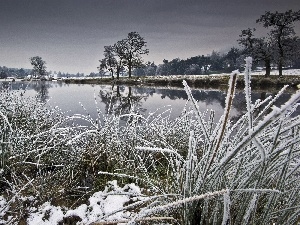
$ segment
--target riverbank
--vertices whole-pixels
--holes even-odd
[[[190,87],[199,88],[219,88],[226,87],[228,83],[229,78],[229,74],[222,74],[220,75],[186,75],[156,76],[134,77],[130,78],[126,77],[121,77],[120,79],[104,78],[70,78],[62,80],[66,83],[89,84],[114,84],[118,85],[149,86],[161,86],[182,87],[183,79],[187,82]],[[276,88],[280,88],[286,85],[296,89],[300,84],[300,75],[285,75],[281,77],[273,75],[268,77],[261,75],[252,75],[251,80],[251,86],[253,89]],[[241,73],[238,78],[237,84],[237,88],[244,88],[244,77]]]

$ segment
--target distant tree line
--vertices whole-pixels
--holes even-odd
[[[170,61],[165,59],[163,60],[163,64],[155,65],[154,62],[148,62],[140,67],[134,70],[133,74],[137,76],[162,75],[197,75],[215,73],[230,72],[235,69],[241,68],[243,64],[242,51],[234,47],[233,47],[226,53],[222,54],[218,52],[214,51],[209,55],[204,56],[204,55],[195,56],[184,60],[185,59],[176,58]]]
[[[266,28],[270,28],[270,32],[265,37],[256,37],[255,34],[256,28],[242,30],[238,40],[237,40],[240,46],[239,48],[233,47],[226,53],[222,53],[214,51],[209,55],[204,56],[204,55],[195,56],[184,60],[179,58],[176,58],[170,61],[165,59],[161,65],[155,65],[154,63],[148,62],[142,65],[134,70],[134,75],[138,76],[151,75],[191,75],[217,73],[227,73],[237,69],[243,70],[244,60],[247,56],[252,56],[255,61],[252,67],[263,67],[266,71],[266,76],[269,76],[272,67],[276,67],[279,71],[279,76],[282,76],[282,70],[285,68],[300,68],[300,38],[295,34],[294,27],[295,22],[300,20],[300,10],[296,12],[290,10],[283,13],[275,12],[276,13],[267,12],[259,18],[256,22]]]
[[[23,79],[29,76],[30,75],[32,76],[34,73],[33,69],[28,69],[20,68],[22,69],[16,68],[9,68],[4,66],[0,66],[0,79],[4,79],[8,77],[13,77],[21,79]],[[91,74],[86,75],[83,73],[75,73],[61,72],[51,71],[51,70],[46,72],[46,76],[56,76],[57,78],[61,78],[80,77],[88,76],[90,77],[94,77],[98,76],[98,74],[94,72],[89,73]]]
[[[32,74],[35,78],[44,79],[45,76],[50,76],[52,77],[57,76],[55,77],[60,78],[79,77],[83,77],[84,75],[83,73],[79,73],[79,72],[75,74],[65,73],[61,73],[59,70],[58,74],[56,71],[52,72],[52,71],[47,72],[46,69],[46,63],[40,56],[36,56],[30,58],[31,65],[33,66]],[[94,76],[94,73],[90,73],[90,76]]]
[[[0,79],[4,79],[8,77],[13,77],[21,79],[27,78],[30,74],[32,77],[34,73],[33,69],[28,69],[20,68],[22,69],[16,68],[9,68],[4,66],[0,66]],[[50,70],[51,71],[46,72],[45,76],[55,76],[58,78],[62,78],[79,77],[83,77],[86,75],[83,73],[79,73],[79,72],[75,74],[71,73],[58,72],[54,71],[54,72]],[[95,77],[98,75],[96,73],[92,72],[86,76]],[[38,77],[39,76],[35,77],[38,78]]]
[[[22,69],[16,68],[9,68],[4,66],[0,66],[0,79],[4,79],[8,77],[24,78],[25,77],[30,74],[32,70],[31,69],[27,69],[21,68]]]

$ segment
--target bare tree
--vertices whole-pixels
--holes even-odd
[[[31,57],[30,60],[31,61],[31,65],[33,65],[34,76],[41,79],[45,79],[45,75],[47,74],[46,69],[46,65],[45,67],[46,62],[42,60],[43,59],[39,56],[34,56],[36,57]]]
[[[140,67],[142,64],[142,59],[141,55],[149,53],[149,49],[146,49],[146,42],[143,37],[141,37],[139,33],[135,32],[130,32],[127,37],[128,38],[124,39],[120,42],[121,46],[120,50],[119,55],[124,61],[125,62],[127,67],[128,67],[128,73],[130,78],[132,74],[132,69],[135,68]]]
[[[263,61],[265,65],[266,71],[265,76],[269,76],[270,75],[271,67],[271,62],[273,58],[273,52],[272,43],[270,39],[264,38],[258,38],[254,37],[254,33],[255,29],[256,28],[252,29],[249,28],[245,30],[242,30],[242,34],[240,35],[240,39],[238,39],[238,43],[242,46],[244,47],[244,54],[251,56],[257,61]]]
[[[260,23],[266,28],[272,27],[270,28],[272,28],[269,34],[275,44],[276,42],[277,50],[278,54],[277,61],[279,72],[279,76],[282,76],[282,69],[287,53],[288,55],[287,47],[295,34],[294,28],[294,24],[295,22],[300,20],[300,10],[296,12],[290,10],[283,13],[279,13],[279,12],[272,13],[268,11],[258,19],[257,19],[256,23]]]

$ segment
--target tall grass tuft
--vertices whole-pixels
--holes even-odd
[[[278,108],[272,104],[286,88],[285,86],[274,99],[269,99],[252,103],[251,98],[251,58],[246,58],[245,92],[247,107],[247,113],[234,123],[229,120],[230,108],[234,97],[237,72],[233,72],[230,79],[224,114],[218,122],[214,123],[212,113],[207,120],[205,115],[201,112],[186,83],[183,82],[191,104],[191,110],[186,110],[181,117],[160,127],[158,123],[149,123],[138,130],[136,133],[142,133],[135,148],[138,153],[132,152],[132,155],[143,156],[136,159],[127,173],[138,180],[142,180],[143,184],[153,189],[163,196],[150,204],[149,208],[142,209],[135,217],[136,220],[149,215],[174,216],[182,224],[296,224],[299,220],[299,130],[300,116],[291,116],[298,104],[300,93],[295,93],[287,103]],[[133,168],[143,168],[142,173],[137,174]],[[152,175],[157,172],[162,164],[163,170],[155,176]],[[157,160],[154,156],[158,154],[162,157]],[[150,157],[152,164],[147,163]],[[117,173],[113,173],[117,177],[121,175]],[[182,140],[180,146],[177,140]],[[151,134],[151,139],[146,135]]]

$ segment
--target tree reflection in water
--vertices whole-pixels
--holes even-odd
[[[143,93],[143,94],[133,91],[132,87],[128,86],[127,87],[123,86],[116,86],[112,85],[111,90],[111,91],[104,90],[100,90],[99,92],[99,96],[101,100],[105,105],[105,113],[108,114],[113,114],[117,115],[124,114],[128,114],[134,112],[136,112],[141,113],[146,111],[148,109],[142,108],[142,100],[146,100],[148,96],[147,94]]]
[[[37,93],[36,97],[38,101],[42,102],[46,102],[49,98],[49,90],[48,90],[51,86],[50,82],[44,81],[33,81],[31,84],[32,87]]]
[[[20,91],[21,96],[22,95],[29,90],[33,89],[33,90],[37,92],[35,96],[37,100],[37,101],[45,103],[50,97],[49,94],[49,89],[53,87],[53,83],[48,81],[30,81],[28,82],[0,82],[0,90],[5,89],[9,90],[10,89],[15,91],[16,90]]]

